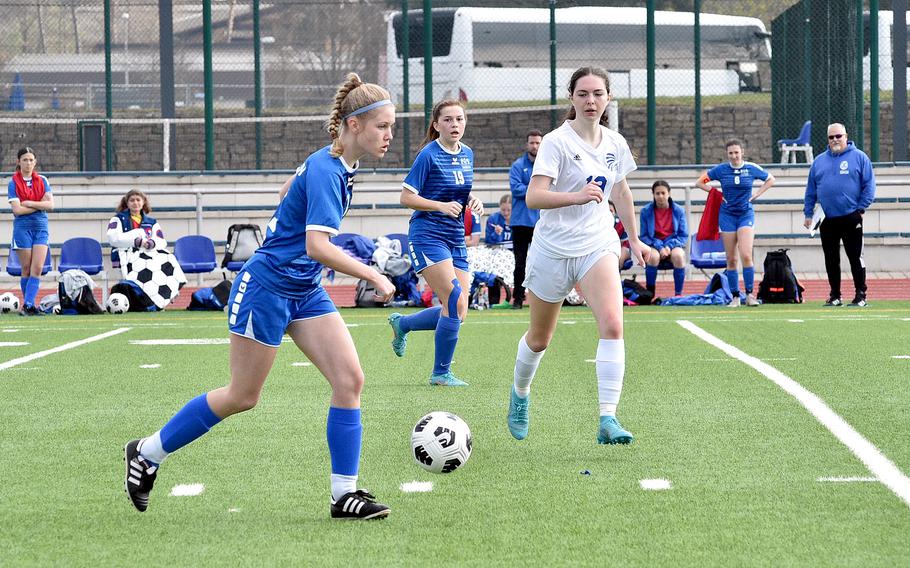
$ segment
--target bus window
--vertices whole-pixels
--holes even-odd
[[[451,53],[452,33],[455,13],[455,9],[435,9],[432,15],[433,19],[432,39],[433,43],[433,57],[440,57],[447,56]],[[408,22],[409,26],[409,58],[420,58],[424,57],[423,34],[423,15],[421,11],[409,12]],[[402,31],[402,15],[398,12],[393,18],[393,26],[395,35],[396,53],[398,57],[402,57],[403,44]]]

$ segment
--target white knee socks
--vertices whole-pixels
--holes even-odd
[[[596,373],[598,381],[598,396],[601,416],[615,416],[622,389],[625,365],[624,339],[599,339],[596,357]]]
[[[514,373],[514,387],[516,392],[521,398],[526,398],[530,391],[530,386],[540,362],[546,350],[535,352],[531,350],[526,341],[526,334],[519,340]]]

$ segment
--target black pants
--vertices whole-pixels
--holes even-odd
[[[826,270],[831,291],[831,298],[841,298],[840,242],[843,241],[844,249],[849,261],[857,297],[865,298],[866,292],[866,272],[863,257],[863,216],[856,211],[848,215],[837,217],[826,217],[819,228],[822,247],[824,252]]]
[[[521,305],[525,299],[525,289],[523,285],[525,274],[527,252],[533,236],[534,227],[518,226],[511,226],[512,232],[513,251],[515,259],[513,296],[512,300],[514,304]]]

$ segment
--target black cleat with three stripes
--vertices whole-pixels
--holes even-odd
[[[346,493],[339,499],[331,504],[331,517],[343,519],[360,519],[365,520],[386,518],[390,512],[390,507],[376,502],[375,497],[365,490],[356,490],[358,491]]]

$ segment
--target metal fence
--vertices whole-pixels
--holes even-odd
[[[228,133],[219,137],[212,118],[217,117],[325,115],[337,82],[350,70],[389,87],[400,110],[423,111],[426,104],[448,95],[467,100],[469,109],[507,107],[498,117],[473,122],[468,137],[473,146],[501,146],[504,132],[512,141],[507,152],[520,153],[523,134],[530,126],[548,130],[561,119],[568,77],[575,68],[592,63],[610,70],[613,93],[619,104],[619,126],[642,162],[656,164],[713,162],[723,159],[723,139],[735,136],[745,141],[752,160],[768,162],[776,158],[771,132],[796,131],[801,123],[786,113],[772,121],[771,31],[776,20],[811,0],[658,0],[579,2],[548,0],[477,2],[470,8],[447,1],[343,0],[8,0],[0,6],[6,32],[0,39],[0,94],[7,120],[0,120],[0,158],[6,165],[24,139],[41,148],[65,148],[85,137],[64,122],[50,138],[29,127],[22,117],[73,119],[177,118],[206,117],[204,130],[182,140],[180,129],[173,129],[169,160],[160,158],[160,141],[146,155],[136,150],[148,136],[140,127],[104,128],[103,169],[160,169],[165,162],[182,169],[247,169],[287,167],[287,153],[274,150],[294,142],[287,129],[267,130],[260,124],[239,142]],[[419,118],[402,120],[389,166],[406,166],[416,150],[423,126]],[[42,159],[45,168],[85,169],[85,163],[71,163],[81,147]],[[798,33],[830,40],[831,29],[813,18]],[[870,95],[868,138],[879,141],[877,97]],[[865,45],[854,22],[838,31],[840,43]],[[832,77],[828,94],[857,97],[851,87]],[[837,0],[837,4],[854,5],[853,19],[878,0]],[[549,106],[555,105],[550,113],[523,113],[516,122],[514,108]],[[818,68],[820,57],[808,61],[785,49],[783,56],[807,67]],[[203,146],[202,159],[181,164],[183,154],[194,154]],[[508,166],[494,151],[486,165]],[[307,147],[319,142],[319,133],[305,134]],[[423,66],[429,54],[433,65]]]

